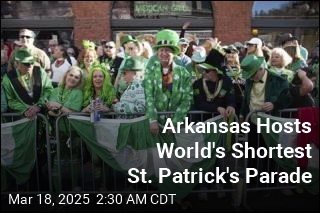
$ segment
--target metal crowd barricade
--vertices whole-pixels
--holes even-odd
[[[55,140],[53,140],[56,147],[56,155],[53,161],[53,177],[54,187],[57,194],[80,193],[119,193],[123,194],[134,193],[158,193],[159,191],[153,186],[149,184],[143,184],[139,183],[135,184],[128,183],[126,177],[121,173],[115,170],[110,166],[103,162],[101,168],[97,169],[97,165],[93,162],[92,155],[88,152],[83,139],[76,135],[74,131],[70,130],[70,126],[67,121],[68,115],[72,115],[91,116],[86,113],[72,113],[70,114],[63,114],[58,117],[55,122]],[[228,183],[217,186],[213,184],[205,184],[195,188],[192,192],[198,193],[202,200],[208,200],[206,193],[216,193],[233,192],[234,202],[235,205],[240,205],[242,197],[242,184],[241,187],[234,184]],[[212,166],[213,171],[217,165],[224,171],[226,167],[229,167],[231,171],[236,171],[242,174],[243,168],[240,168],[239,159],[232,159],[229,152],[225,158],[216,161],[220,161]],[[214,116],[215,114],[201,111],[190,111],[188,114],[189,121],[204,121]],[[108,113],[103,115],[104,118],[118,119],[127,118],[125,114]],[[73,141],[69,146],[64,143],[71,138],[71,140],[79,137],[76,143],[79,143],[76,150],[72,148]],[[62,136],[58,126],[64,123],[69,128],[67,134],[66,133]],[[163,112],[158,115],[171,116],[176,112]],[[95,175],[100,172],[102,172],[102,180],[98,181]],[[226,147],[226,138],[223,134],[222,139],[222,146]],[[233,142],[238,142],[238,134],[234,134]],[[130,115],[129,118],[141,116],[145,114],[137,114],[135,115]],[[75,152],[79,151],[79,155],[75,157]],[[235,122],[238,122],[238,118],[235,115]],[[66,151],[69,153],[62,153]],[[72,158],[77,157],[78,159]],[[80,167],[76,169],[75,167]]]
[[[261,196],[265,197],[270,196],[271,190],[292,189],[298,188],[296,187],[298,186],[289,184],[282,185],[277,181],[274,183],[259,183],[259,178],[257,178],[252,182],[244,184],[244,188],[243,203],[246,208],[249,209],[251,208],[248,205],[248,192],[257,191],[261,192]],[[268,172],[270,175],[270,172],[285,172],[280,167],[274,160],[269,158],[265,159],[256,158],[256,161],[253,167],[251,163],[249,167],[249,161],[255,160],[245,158],[244,161],[244,169],[250,168],[248,167],[257,169],[259,173],[262,172]],[[284,109],[279,111],[276,117],[287,118],[296,118],[296,113],[298,109],[295,108],[291,109]],[[262,111],[253,111],[249,113],[245,119],[245,121],[250,123],[250,131],[256,131],[252,129],[252,125],[251,118],[256,119],[257,113],[265,113]],[[257,133],[257,140],[252,142],[257,143],[255,148],[261,147],[261,145],[266,147],[266,145],[262,144],[262,133]],[[250,141],[249,133],[245,133],[245,142],[248,142],[249,146],[253,145]],[[244,172],[244,180],[246,180],[247,172]]]
[[[52,184],[51,167],[51,149],[49,139],[49,127],[47,118],[42,114],[37,114],[36,119],[34,119],[35,130],[34,153],[36,155],[34,168],[33,169],[28,180],[24,183],[17,184],[15,180],[11,182],[8,186],[6,190],[1,192],[2,195],[9,195],[7,194],[16,195],[24,195],[22,194],[34,195],[35,200],[43,198],[35,197],[40,194],[52,194],[53,190]],[[17,113],[1,113],[1,123],[3,124],[12,122],[20,120],[24,117]]]

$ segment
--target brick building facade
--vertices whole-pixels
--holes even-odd
[[[301,43],[309,50],[313,49],[318,39],[319,23],[319,3],[308,1],[283,1],[279,2],[271,1],[181,1],[164,2],[140,1],[61,1],[1,1],[2,8],[10,8],[7,3],[11,3],[11,10],[2,9],[1,18],[1,38],[12,42],[17,39],[19,29],[26,28],[34,30],[37,34],[38,46],[44,46],[55,34],[61,42],[70,41],[80,48],[82,40],[87,39],[95,41],[103,39],[111,39],[116,40],[121,32],[137,35],[150,32],[154,34],[160,29],[164,27],[179,31],[185,22],[192,22],[186,33],[200,35],[201,39],[209,36],[216,37],[224,44],[228,44],[238,41],[243,42],[254,36],[258,36],[265,41],[275,45],[279,45],[279,41],[284,33],[290,33],[301,39]],[[180,4],[188,5],[192,12],[186,15],[182,13],[170,14],[162,13],[160,18],[147,16],[143,18],[136,15],[136,4],[150,4],[151,5]],[[116,12],[120,4],[123,17],[117,17]]]
[[[251,13],[253,1],[246,1],[242,2],[234,1],[211,1],[213,12],[213,21],[212,26],[207,27],[212,30],[212,34],[220,39],[224,43],[232,43],[235,41],[246,41],[251,35]],[[82,1],[70,1],[74,15],[74,38],[76,44],[80,44],[80,41],[84,39],[98,40],[102,38],[112,39],[111,20],[112,10],[114,2],[92,1],[80,2]]]

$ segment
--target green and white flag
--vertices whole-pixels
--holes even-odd
[[[279,132],[281,133],[275,133],[270,129],[269,133],[266,132],[266,128],[261,128],[261,132],[267,146],[270,147],[275,147],[279,144],[281,144],[283,148],[287,147],[291,147],[296,148],[297,146],[297,140],[298,134],[295,130],[291,133]],[[314,194],[318,194],[319,190],[319,149],[313,144],[311,144],[311,153],[312,158],[308,159],[308,166],[305,172],[310,172],[312,175],[312,183],[303,183],[301,184],[305,189]],[[297,159],[293,158],[279,158],[277,154],[277,150],[273,150],[273,158],[285,171],[290,172],[294,172],[298,166]],[[276,122],[283,124],[287,122],[293,123],[297,119],[288,118],[284,118],[272,116],[264,113],[258,113],[258,118],[261,118],[261,123],[265,124],[268,118],[270,121],[269,128]]]
[[[186,168],[190,172],[199,172],[200,167],[204,172],[208,171],[209,167],[214,164],[216,157],[216,147],[220,147],[220,133],[203,134],[197,133],[185,133],[184,129],[181,129],[181,133],[169,134],[163,134],[161,133],[157,136],[153,136],[150,131],[149,119],[145,116],[133,119],[102,119],[96,123],[91,123],[89,117],[79,116],[69,116],[69,121],[71,126],[84,140],[90,149],[94,150],[102,160],[115,169],[126,174],[130,168],[144,169],[147,173],[147,177],[152,183],[158,187],[161,193],[172,194],[177,194],[176,199],[182,198],[190,192],[198,182],[198,180],[188,184],[184,183],[173,183],[172,176],[164,179],[163,183],[159,184],[159,168],[166,168],[170,169],[172,173],[177,172],[182,172]],[[186,149],[192,147],[198,151],[188,157],[178,158],[173,154],[170,158],[166,156],[160,159],[157,147],[157,143],[162,147],[167,145],[169,149],[171,143],[175,144],[173,150],[182,147]],[[202,158],[200,154],[201,148],[211,145],[215,142],[215,148],[211,148],[212,158]],[[218,124],[224,120],[220,115],[205,122],[216,122]]]
[[[2,123],[1,126],[1,191],[6,190],[10,181],[14,178],[18,184],[23,183],[28,180],[35,163],[36,155],[35,140],[36,136],[35,131],[36,126],[34,120],[24,118],[20,120],[8,123]]]

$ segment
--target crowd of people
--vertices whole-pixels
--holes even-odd
[[[161,30],[156,36],[156,45],[144,40],[138,40],[130,35],[123,35],[121,39],[121,48],[125,52],[119,52],[114,41],[103,40],[97,44],[88,40],[83,41],[79,56],[75,55],[77,50],[58,43],[56,39],[48,40],[48,53],[34,46],[35,34],[31,29],[21,29],[14,48],[7,43],[2,44],[1,65],[2,83],[4,98],[4,105],[8,105],[7,110],[27,114],[29,107],[37,112],[43,109],[50,110],[50,97],[54,88],[63,88],[63,79],[68,79],[67,75],[76,65],[81,71],[82,81],[78,88],[84,98],[80,109],[71,111],[84,111],[89,112],[88,105],[92,99],[101,98],[103,106],[109,109],[103,112],[112,111],[126,113],[146,113],[150,118],[151,122],[157,120],[161,123],[160,118],[156,119],[156,112],[176,110],[174,122],[178,121],[190,110],[201,110],[220,113],[227,117],[234,112],[241,118],[245,117],[248,111],[260,109],[267,111],[273,111],[283,108],[293,108],[318,105],[318,51],[308,56],[308,52],[291,34],[287,34],[279,47],[272,48],[265,46],[262,40],[255,37],[244,43],[237,42],[223,47],[217,38],[208,38],[201,44],[183,37],[187,24],[185,24],[180,35],[169,29]],[[122,96],[128,88],[135,89],[130,84],[139,84],[139,89],[135,92],[130,90],[130,96],[123,98]],[[36,73],[39,68],[42,78],[35,79]],[[137,70],[132,70],[138,63],[142,66]],[[283,99],[280,95],[289,97],[286,93],[290,95],[290,100]],[[124,77],[132,75],[130,71],[134,71],[134,78]],[[101,74],[93,74],[98,69]],[[131,63],[126,63],[126,59],[130,59]],[[102,93],[98,91],[95,87],[99,87]],[[16,83],[10,79],[17,79]],[[282,100],[285,104],[277,102]],[[275,95],[272,90],[277,91]],[[60,100],[60,104],[65,104]],[[41,80],[42,84],[37,83]]]
[[[272,48],[265,46],[262,40],[256,37],[249,39],[244,43],[236,42],[230,45],[222,46],[217,38],[208,38],[201,44],[183,37],[187,25],[184,25],[183,30],[180,36],[174,31],[169,29],[162,29],[156,35],[156,44],[151,44],[147,41],[135,39],[132,35],[124,35],[121,39],[121,47],[125,52],[119,52],[114,41],[110,40],[97,43],[87,40],[83,41],[80,53],[76,55],[77,50],[58,43],[58,40],[50,40],[48,44],[50,50],[48,54],[34,45],[36,37],[34,31],[27,29],[19,30],[19,41],[15,42],[15,47],[5,48],[2,44],[1,57],[1,112],[17,112],[30,119],[40,112],[51,117],[57,117],[63,113],[74,112],[86,112],[99,111],[104,113],[113,112],[126,115],[131,115],[144,112],[150,121],[150,130],[153,135],[159,134],[160,125],[164,124],[169,115],[172,119],[173,124],[183,121],[189,110],[207,111],[220,114],[226,119],[235,114],[239,116],[241,123],[250,111],[259,110],[276,114],[280,109],[318,106],[319,74],[319,51],[308,55],[308,51],[300,45],[296,37],[288,34],[279,47]],[[157,113],[169,111],[174,113],[162,116]]]

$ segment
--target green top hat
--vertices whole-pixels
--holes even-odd
[[[179,40],[179,36],[175,31],[167,29],[165,29],[160,31],[159,31],[156,36],[156,44],[153,48],[156,52],[159,48],[164,47],[168,47],[172,49],[173,49],[173,52],[176,56],[178,53],[179,55],[180,49],[177,45]]]
[[[129,58],[125,59],[124,65],[122,69],[124,71],[133,71],[137,72],[139,71],[143,71],[145,67],[144,65],[145,65],[143,61],[142,61],[140,57],[127,57]]]
[[[249,79],[257,72],[259,68],[263,66],[265,69],[266,67],[266,63],[264,57],[259,57],[255,55],[248,55],[243,59],[241,63],[241,67],[243,71],[242,73],[242,77],[245,79]]]
[[[133,42],[137,42],[137,41],[132,35],[126,34],[127,35],[123,35],[120,39],[121,46],[122,46],[127,43],[131,41]]]
[[[33,56],[29,50],[25,48],[22,48],[15,51],[14,59],[20,63],[28,63],[32,64],[36,61],[35,60]]]

